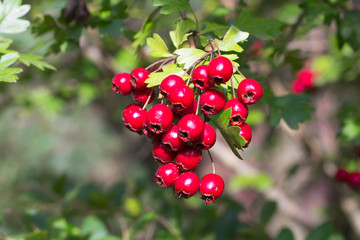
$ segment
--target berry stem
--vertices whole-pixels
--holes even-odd
[[[245,79],[247,78],[239,71],[237,67],[233,64],[233,66],[238,73]]]
[[[200,101],[200,96],[202,92],[199,88],[197,103],[196,115],[198,115],[199,111]]]
[[[221,56],[220,48],[219,47],[214,39],[210,39],[211,42],[212,40],[212,42],[216,47],[218,51],[218,55]],[[210,44],[211,46],[213,45],[211,44]]]
[[[156,64],[162,63],[162,65],[159,65],[161,66],[156,69],[156,70],[163,66],[164,64],[165,63],[169,61],[177,58],[177,56],[173,56],[171,57],[159,60],[151,64],[144,69],[148,70],[152,68],[152,67],[158,65]]]
[[[147,106],[151,98],[152,94],[154,90],[154,89],[153,87],[143,107],[142,106],[143,111]]]
[[[214,171],[212,171],[214,175],[216,173],[215,168],[214,160],[213,159],[211,154],[209,150],[207,150],[209,156],[212,164],[212,169]]]

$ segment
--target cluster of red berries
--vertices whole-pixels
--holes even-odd
[[[349,172],[345,169],[341,168],[339,168],[336,173],[335,176],[336,180],[340,182],[345,182],[350,186],[354,188],[360,188],[360,172],[354,171],[356,172]]]
[[[307,68],[300,70],[297,74],[297,78],[293,81],[291,86],[294,93],[302,93],[307,90],[313,89],[314,87],[314,83],[315,73],[310,69],[305,69]]]
[[[213,86],[224,84],[233,76],[233,64],[228,58],[220,56],[211,60],[208,65],[200,65],[193,68],[191,78],[194,88],[190,88],[180,76],[170,75],[163,79],[159,88],[147,88],[146,80],[149,75],[148,70],[141,68],[134,69],[130,74],[124,73],[117,74],[112,81],[112,88],[116,94],[127,95],[133,93],[133,99],[139,104],[131,104],[123,110],[123,120],[126,127],[132,131],[145,135],[153,140],[153,158],[162,164],[155,173],[155,180],[161,187],[173,187],[176,195],[183,198],[188,198],[194,195],[199,191],[201,197],[206,203],[213,202],[222,195],[224,188],[224,182],[221,176],[216,174],[213,167],[213,173],[205,175],[200,181],[197,174],[193,172],[201,162],[203,151],[211,148],[216,143],[216,130],[199,116],[199,107],[204,115],[204,119],[208,120],[207,115],[215,115],[228,108],[232,109],[230,124],[239,126],[241,130],[239,134],[247,141],[245,148],[251,141],[251,128],[245,121],[248,115],[248,109],[247,104],[254,104],[262,97],[263,91],[261,86],[256,80],[248,79],[241,81],[237,90],[238,97],[227,101],[223,92]],[[153,101],[158,90],[160,94],[161,103],[155,104],[147,111],[146,107],[148,103]],[[198,101],[195,100],[195,92],[198,97]]]

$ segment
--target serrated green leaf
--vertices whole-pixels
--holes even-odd
[[[216,39],[217,44],[220,50],[223,51],[234,51],[240,53],[243,51],[243,48],[238,45],[238,43],[244,41],[248,38],[249,34],[249,33],[241,31],[235,27],[233,26],[231,26],[229,30],[226,33],[223,39],[224,40],[220,40]]]
[[[294,236],[291,230],[287,228],[283,228],[276,238],[275,240],[294,240]]]
[[[46,62],[42,60],[44,58],[42,57],[37,55],[29,54],[20,54],[19,61],[23,63],[24,65],[28,66],[33,65],[44,72],[45,68],[53,70],[56,70],[56,68]]]
[[[277,207],[277,203],[274,201],[267,201],[263,206],[260,215],[260,220],[263,225],[266,225],[270,220],[275,212]]]
[[[164,15],[182,12],[185,11],[190,11],[192,10],[188,0],[152,0],[152,5],[156,6],[160,6],[162,7],[161,12],[161,14],[165,14]]]
[[[154,33],[153,36],[153,38],[149,37],[146,41],[151,50],[149,53],[151,56],[156,57],[169,57],[173,56],[169,51],[165,43],[161,37],[158,34]]]
[[[238,126],[231,126],[227,128],[226,127],[226,132],[228,135],[231,141],[237,148],[242,149],[242,145],[243,146],[247,143],[245,139],[241,136],[239,135],[240,131],[240,127]]]
[[[2,55],[0,59],[0,69],[4,69],[16,62],[16,61],[19,57],[19,54],[17,53],[9,53]]]
[[[184,76],[181,76],[184,74],[184,70],[176,65],[177,64],[170,64],[168,65],[167,65],[162,68],[162,72],[154,72],[150,74],[148,78],[145,82],[148,84],[147,87],[151,87],[155,86],[160,85],[163,79],[170,75],[177,75],[184,78],[182,79],[186,79],[189,77],[186,73]]]
[[[20,7],[21,1],[17,0],[4,0],[1,2],[0,0],[0,32],[10,34],[15,33],[19,33],[24,31],[30,26],[30,22],[26,20],[17,19],[23,16],[30,11],[30,5],[21,5]]]
[[[182,48],[177,50],[173,53],[179,56],[177,59],[177,63],[180,64],[184,64],[184,69],[187,69],[193,65],[197,60],[203,56],[206,52],[200,49],[192,48]]]
[[[323,224],[314,229],[310,232],[306,238],[306,240],[328,240],[331,236],[334,230],[333,228],[333,224],[331,222],[327,222]]]
[[[211,32],[212,32],[217,36],[222,39],[228,29],[228,26],[216,23],[217,22],[205,22],[205,29],[198,34],[201,35]]]
[[[192,21],[188,19],[184,19],[186,20],[180,20],[176,23],[176,27],[174,31],[170,31],[170,37],[173,43],[177,50],[180,46],[181,46],[181,44],[187,40],[187,37],[192,33],[186,33],[189,31],[194,28],[195,28],[195,23]]]
[[[242,11],[236,19],[234,25],[243,31],[250,32],[248,33],[252,34],[257,37],[264,40],[269,40],[274,39],[274,38],[282,33],[280,29],[282,27],[282,23],[276,20],[270,19],[253,17],[251,12],[249,11]]]
[[[135,239],[133,238],[135,237],[137,232],[147,223],[153,220],[157,217],[157,214],[155,213],[146,213],[137,220],[133,228],[132,229],[129,240]]]
[[[9,46],[10,46],[13,41],[11,39],[7,39],[2,37],[0,37],[0,51],[2,51],[7,50]]]

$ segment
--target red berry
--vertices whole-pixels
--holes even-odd
[[[247,78],[247,79],[242,80],[239,85],[237,91],[238,99],[244,103],[247,104],[253,104],[259,101],[261,98],[263,94],[263,90],[261,84],[257,81],[256,80]]]
[[[348,173],[345,169],[339,168],[336,173],[335,177],[337,181],[341,182],[345,182],[347,179],[349,174]]]
[[[152,107],[148,112],[146,119],[146,123],[148,127],[148,130],[156,134],[160,134],[165,132],[169,130],[171,128],[173,121],[173,114],[170,108],[163,104],[157,104]]]
[[[211,78],[217,85],[225,83],[230,79],[233,73],[233,67],[232,63],[228,58],[221,56],[220,56],[210,61],[208,68],[208,72]]]
[[[347,183],[352,187],[356,187],[354,188],[360,187],[360,173],[358,172],[351,172],[353,173],[349,173],[347,179]]]
[[[295,79],[292,83],[291,87],[293,92],[297,94],[301,93],[305,91],[305,87],[303,83],[297,79]]]
[[[202,90],[206,90],[214,86],[215,83],[214,82],[209,75],[208,70],[208,66],[206,65],[201,65],[197,67],[196,67],[193,72],[192,75],[192,81],[195,87],[200,89]]]
[[[185,146],[185,142],[180,139],[178,133],[178,125],[173,125],[170,130],[163,134],[162,137],[162,142],[164,145],[164,146],[173,151],[178,151],[184,148]]]
[[[189,114],[195,114],[197,109],[197,107],[198,105],[196,100],[194,99],[192,104],[186,109],[180,112],[176,112],[178,113],[182,116]],[[175,108],[174,110],[176,111]]]
[[[148,103],[150,103],[154,100],[155,96],[155,91],[151,88],[147,88],[144,90],[134,90],[133,95],[133,100],[143,105],[145,104],[147,100],[151,93],[151,96]]]
[[[210,202],[214,203],[222,194],[224,190],[224,181],[221,176],[212,173],[206,175],[201,179],[200,183],[199,192],[201,196],[201,197],[205,202],[207,204]]]
[[[176,75],[170,75],[164,79],[161,83],[159,89],[160,87],[160,92],[167,100],[168,98],[168,96],[173,89],[177,86],[185,85],[185,84],[184,80],[180,77]]]
[[[248,116],[248,107],[243,103],[236,98],[234,98],[227,101],[224,107],[224,110],[230,108],[232,109],[232,113],[230,117],[230,124],[234,126],[238,126],[242,124],[246,119]]]
[[[298,81],[301,82],[305,89],[310,89],[314,87],[314,78],[315,74],[309,69],[302,69],[297,73],[298,77]]]
[[[171,149],[166,148],[162,142],[156,142],[153,147],[152,153],[155,160],[163,164],[165,164],[173,161],[175,158],[177,154],[176,152],[169,150]]]
[[[193,102],[194,98],[194,94],[192,89],[189,87],[185,85],[179,85],[181,86],[177,86],[174,88],[173,89],[168,96],[169,98],[169,100],[173,107],[176,111],[180,112],[190,107]]]
[[[176,195],[180,198],[189,198],[197,193],[197,192],[199,188],[199,177],[193,172],[184,172],[176,179],[174,188],[175,192]]]
[[[224,93],[216,89],[210,89],[201,94],[200,99],[200,106],[204,113],[208,115],[214,115],[218,113],[223,109],[226,102],[226,99]]]
[[[177,154],[176,159],[176,164],[186,171],[194,170],[200,163],[202,158],[202,152],[192,147],[188,146],[187,146]]]
[[[145,90],[147,85],[145,82],[145,81],[148,77],[149,73],[150,75],[149,71],[143,68],[136,68],[130,73],[131,77],[131,84],[134,89],[141,90]]]
[[[240,130],[239,135],[243,137],[246,141],[246,143],[243,147],[242,145],[243,148],[247,148],[252,138],[252,132],[251,128],[247,123],[243,123],[240,127]]]
[[[188,114],[181,118],[179,122],[178,121],[178,126],[179,138],[183,140],[185,142],[192,142],[198,140],[201,136],[203,132],[204,128],[204,124],[203,120],[200,116],[193,114]]]
[[[210,149],[215,143],[216,141],[216,132],[215,130],[210,124],[206,123],[204,125],[204,129],[203,134],[202,134],[200,139],[194,143],[194,147],[203,151],[204,150]]]
[[[132,131],[140,133],[142,132],[143,124],[147,114],[146,110],[141,109],[143,108],[138,108],[134,107],[124,115],[123,120],[125,124],[126,127]]]
[[[155,179],[158,184],[162,187],[169,187],[174,185],[177,178],[179,177],[180,173],[180,172],[176,164],[172,163],[170,163],[160,166],[155,174]]]
[[[142,109],[138,104],[132,103],[134,104],[131,104],[126,107],[125,108],[122,113],[122,118],[124,119],[127,114],[132,111],[136,109],[137,110]]]
[[[112,80],[112,88],[115,93],[118,94],[125,96],[131,94],[132,90],[131,82],[131,78],[130,74],[126,73],[120,73],[116,75],[115,76]]]

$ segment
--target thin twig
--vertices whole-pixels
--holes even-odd
[[[153,87],[144,105],[142,109],[144,110],[147,106],[149,102],[154,91],[154,89]]]
[[[199,88],[198,96],[197,105],[196,111],[196,115],[198,115],[200,106],[200,97],[202,92]]]
[[[212,164],[213,174],[215,174],[215,172],[216,174],[214,161],[211,154],[209,150],[207,150],[209,156]]]
[[[151,64],[144,69],[150,70],[148,69],[150,69],[154,66],[155,66],[160,63],[164,63],[160,66],[163,66],[163,64],[169,61],[177,58],[179,56],[173,56],[171,57],[159,60]],[[159,66],[158,68],[160,68]]]
[[[214,39],[210,39],[210,42],[211,40],[216,47],[218,51],[218,55],[221,56],[220,48],[219,47]]]
[[[246,77],[239,71],[237,67],[233,64],[233,66],[238,73],[245,79]]]

